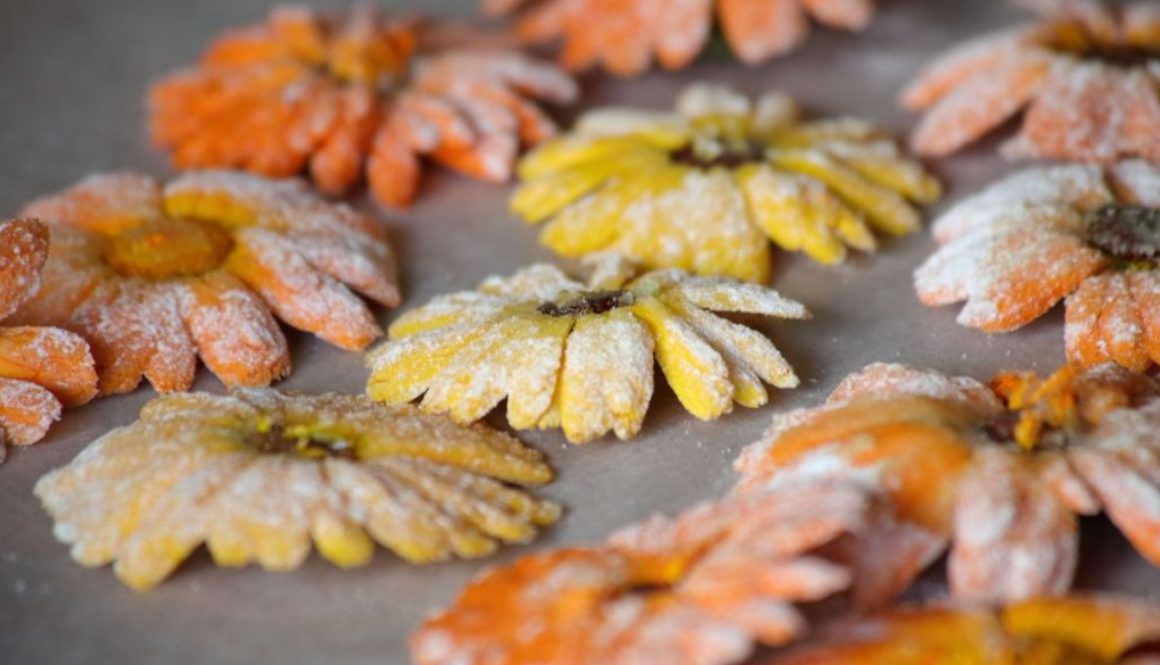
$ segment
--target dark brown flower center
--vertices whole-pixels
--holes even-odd
[[[1153,266],[1160,257],[1160,210],[1143,206],[1109,204],[1088,213],[1086,220],[1086,234],[1088,243],[1113,258],[1129,264],[1145,263]]]
[[[557,301],[550,301],[542,304],[536,309],[539,313],[550,316],[579,316],[604,313],[620,307],[628,306],[633,304],[634,298],[632,293],[624,290],[612,290],[610,291],[590,291],[567,296]]]
[[[747,140],[728,141],[710,138],[701,138],[670,153],[670,159],[675,163],[703,169],[718,167],[729,168],[737,168],[746,164],[763,161],[767,149],[762,144]]]
[[[291,455],[309,459],[338,458],[347,459],[357,459],[354,444],[347,438],[330,433],[321,428],[299,425],[288,426],[280,423],[269,423],[263,422],[247,437],[246,442],[262,453]]]

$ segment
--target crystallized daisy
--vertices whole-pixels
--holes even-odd
[[[361,350],[382,333],[368,308],[348,286],[385,305],[399,304],[395,260],[378,224],[344,205],[331,204],[313,195],[303,183],[228,172],[205,171],[186,174],[165,184],[132,172],[90,176],[71,188],[28,205],[24,214],[45,220],[51,230],[51,246],[40,294],[21,308],[13,319],[21,322],[59,326],[82,335],[92,347],[103,393],[128,392],[145,376],[160,391],[185,390],[192,384],[198,355],[226,385],[266,385],[290,372],[287,343],[273,316],[345,349]]]
[[[773,92],[753,101],[728,89],[701,84],[690,87],[678,98],[676,114],[622,109],[602,109],[583,116],[572,133],[546,143],[520,161],[521,184],[512,198],[512,209],[530,223],[547,222],[541,241],[562,256],[575,257],[603,250],[617,251],[650,267],[675,267],[694,272],[764,282],[771,274],[770,241],[787,251],[801,251],[823,264],[841,262],[849,247],[872,252],[875,247],[874,230],[900,236],[918,229],[921,217],[908,201],[931,202],[940,197],[940,185],[916,163],[903,156],[891,140],[866,122],[849,118],[805,122],[791,98]]]
[[[903,102],[908,108],[927,111],[911,138],[915,150],[926,155],[946,155],[976,141],[1026,109],[1020,134],[1004,148],[1011,157],[1111,162],[1130,155],[1160,160],[1160,4],[1139,0],[1118,5],[1092,0],[1039,0],[1031,3],[1044,15],[1039,23],[1000,31],[956,47],[929,64],[903,93]]]
[[[650,663],[673,665],[721,665],[743,661],[757,642],[769,645],[785,644],[804,630],[805,622],[792,603],[817,600],[844,589],[851,580],[848,571],[819,554],[820,549],[861,526],[868,509],[867,497],[849,484],[812,483],[744,494],[697,506],[674,519],[654,517],[621,531],[601,547],[564,549],[522,557],[513,564],[486,572],[470,584],[449,608],[429,618],[412,637],[412,653],[417,665],[452,663],[463,665],[586,665],[632,665]]]
[[[294,396],[267,389],[237,389],[230,397],[197,393],[163,396],[145,406],[137,423],[113,431],[89,445],[72,463],[43,477],[34,489],[55,522],[54,534],[70,546],[73,558],[85,567],[113,563],[117,578],[139,591],[158,585],[203,542],[219,566],[242,566],[254,561],[267,570],[297,569],[314,544],[323,557],[342,568],[362,565],[371,560],[375,541],[412,563],[427,563],[457,557],[473,558],[491,554],[500,543],[523,543],[559,517],[560,508],[506,484],[541,485],[553,477],[538,452],[501,433],[479,425],[464,427],[406,406],[386,407],[352,395]]]
[[[1085,370],[1069,365],[1046,379],[1023,373],[999,373],[989,388],[975,381],[902,366],[876,364],[846,379],[825,406],[780,417],[765,440],[748,447],[737,463],[751,485],[815,475],[856,481],[891,496],[896,515],[953,545],[949,563],[950,586],[956,594],[1004,600],[1066,592],[1072,581],[1077,555],[1076,516],[1104,511],[1145,558],[1160,566],[1160,384],[1112,364]],[[911,576],[922,568],[918,561],[887,557],[878,564]]]
[[[653,57],[667,70],[686,67],[706,46],[714,13],[735,56],[749,65],[789,52],[807,40],[811,18],[830,28],[853,31],[865,28],[874,16],[873,0],[686,0],[483,0],[484,11],[496,15],[518,12],[515,32],[522,40],[535,43],[563,40],[560,61],[569,70],[582,70],[597,64],[619,76],[636,76],[648,68]]]
[[[0,326],[0,463],[6,458],[6,445],[26,446],[42,439],[53,422],[59,419],[63,406],[76,406],[91,400],[97,394],[97,377],[88,345],[77,335],[52,327]],[[0,323],[8,317],[40,289],[40,272],[50,251],[48,229],[38,221],[30,219],[0,221]]]
[[[623,440],[638,434],[653,391],[654,355],[680,402],[696,417],[708,421],[731,411],[734,402],[757,408],[769,399],[763,382],[781,388],[795,387],[799,380],[773,344],[758,332],[720,316],[715,312],[733,312],[796,319],[809,317],[805,307],[769,289],[719,278],[694,277],[675,270],[637,274],[616,260],[595,271],[587,285],[573,280],[554,266],[538,263],[507,278],[487,278],[476,290],[445,295],[396,319],[389,331],[390,340],[369,354],[372,371],[367,391],[374,400],[402,404],[421,397],[423,410],[449,414],[455,421],[470,422],[481,418],[507,397],[507,419],[514,429],[561,427],[570,442],[585,442],[613,431]]]
[[[327,194],[342,195],[365,177],[375,198],[387,205],[408,205],[417,194],[423,156],[481,180],[506,181],[521,145],[532,145],[555,133],[555,127],[535,101],[569,102],[578,94],[574,81],[550,64],[539,62],[478,35],[442,25],[390,19],[368,4],[343,13],[324,16],[302,7],[276,7],[264,24],[230,31],[213,43],[195,66],[170,75],[155,85],[148,97],[151,131],[155,144],[170,151],[178,168],[231,167],[279,178],[308,171],[315,184]]]
[[[770,665],[909,665],[947,663],[970,665],[1090,665],[1143,664],[1155,662],[1160,634],[1160,607],[1137,600],[1073,595],[1061,598],[1036,598],[999,607],[937,607],[896,609],[882,614],[844,622],[810,644],[777,655],[766,661]]]
[[[1112,361],[1139,372],[1160,360],[1160,188],[1160,167],[1141,161],[1127,161],[1105,169],[1095,166],[1069,165],[1036,167],[1016,174],[959,203],[934,224],[934,236],[943,246],[914,273],[917,293],[924,304],[935,306],[967,301],[957,320],[962,324],[990,332],[1012,331],[1038,318],[1066,296],[1065,336],[1069,360],[1088,366]]]

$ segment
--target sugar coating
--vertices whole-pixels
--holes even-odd
[[[552,478],[540,455],[508,436],[481,426],[461,427],[411,408],[376,406],[363,398],[332,395],[305,397],[252,389],[225,396],[183,394],[159,398],[145,407],[140,421],[112,432],[89,445],[75,461],[38,481],[35,491],[55,521],[54,534],[72,547],[73,558],[90,567],[112,562],[118,578],[138,591],[151,588],[168,576],[195,547],[205,544],[218,564],[235,566],[255,562],[271,571],[298,567],[314,543],[324,557],[343,567],[366,564],[373,552],[372,540],[414,563],[487,555],[501,543],[525,542],[559,516],[559,508],[510,485],[538,485]],[[265,450],[255,443],[268,433],[296,427],[306,427],[307,436],[344,444],[350,455],[311,457]]]

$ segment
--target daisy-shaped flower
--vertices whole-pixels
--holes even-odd
[[[872,252],[875,247],[874,230],[896,235],[914,232],[920,225],[920,215],[907,199],[927,203],[940,197],[940,185],[917,164],[904,156],[890,139],[866,122],[848,118],[804,122],[791,98],[772,92],[754,101],[726,88],[698,84],[686,89],[678,99],[676,114],[611,108],[585,114],[571,133],[548,142],[525,157],[518,166],[522,183],[512,197],[512,209],[529,223],[548,222],[541,236],[545,245],[569,258],[603,250],[615,251],[651,267],[675,267],[701,274],[724,275],[762,283],[771,273],[770,241],[787,251],[800,251],[827,265],[843,260],[849,247]]]
[[[1043,14],[1041,22],[992,33],[957,47],[931,62],[905,90],[901,99],[908,108],[927,111],[912,136],[913,148],[925,155],[945,155],[956,151],[994,130],[1026,108],[1020,133],[1004,149],[1011,157],[1111,162],[1128,155],[1160,160],[1160,6],[1150,1],[1135,1],[1119,5],[1092,0],[1034,2]]]
[[[715,13],[733,54],[749,65],[792,51],[808,38],[810,18],[830,28],[853,31],[865,28],[874,16],[874,0],[681,0],[676,2],[658,0],[483,0],[484,11],[493,15],[517,13],[516,35],[526,42],[537,43],[564,40],[559,60],[569,70],[582,70],[598,64],[616,75],[630,77],[646,71],[653,57],[667,70],[684,68],[704,49]]]
[[[368,4],[340,14],[323,16],[301,7],[276,7],[264,24],[230,31],[213,43],[196,66],[169,75],[154,86],[149,97],[150,130],[155,144],[170,151],[178,168],[238,168],[277,178],[307,172],[322,191],[335,196],[346,192],[366,176],[372,194],[385,205],[407,205],[417,195],[422,156],[486,181],[507,181],[520,145],[534,145],[556,131],[535,101],[570,102],[578,92],[574,82],[552,65],[534,60],[487,38],[442,25],[390,19]]]
[[[389,330],[390,339],[370,354],[369,396],[385,403],[406,403],[422,396],[422,409],[449,414],[455,421],[470,422],[483,417],[506,397],[508,422],[516,429],[561,427],[570,442],[584,442],[613,431],[623,440],[637,435],[653,392],[654,355],[680,402],[696,417],[708,421],[731,411],[734,402],[757,408],[769,399],[763,382],[782,388],[795,387],[799,380],[773,344],[761,333],[717,315],[718,311],[800,319],[809,315],[803,306],[766,288],[725,279],[693,277],[677,270],[638,274],[615,259],[595,271],[587,284],[575,281],[553,266],[539,263],[506,278],[489,277],[476,290],[442,296],[397,318]]]
[[[472,582],[449,608],[429,618],[412,637],[412,652],[418,665],[453,663],[465,665],[556,665],[665,663],[671,665],[721,665],[743,661],[756,642],[780,646],[803,631],[806,623],[792,604],[820,599],[844,589],[850,582],[849,571],[818,553],[826,545],[861,527],[869,506],[866,495],[849,484],[809,483],[740,495],[694,507],[673,520],[655,516],[615,534],[605,545],[594,548],[570,548],[525,556],[513,564],[486,572]]]
[[[975,381],[902,366],[876,364],[848,378],[824,406],[779,417],[767,438],[747,449],[737,463],[750,485],[819,474],[853,480],[888,494],[897,516],[952,544],[949,565],[950,585],[956,594],[997,599],[1009,599],[1066,592],[1071,583],[1077,556],[1077,516],[1105,512],[1144,557],[1160,566],[1160,438],[1160,384],[1112,364],[1085,370],[1069,365],[1047,379],[1020,373],[999,373],[989,388]],[[878,563],[906,577],[918,573],[924,562],[887,557]]]
[[[921,663],[961,663],[965,665],[1103,665],[1155,663],[1160,632],[1160,607],[1137,600],[1076,595],[1059,598],[1036,598],[997,607],[936,607],[896,609],[879,615],[842,622],[815,641],[766,660],[769,665],[917,665]]]
[[[559,517],[560,508],[507,484],[540,485],[553,477],[541,454],[504,434],[479,425],[464,427],[406,406],[390,407],[374,404],[362,397],[285,395],[270,389],[237,389],[230,397],[196,393],[163,396],[145,406],[138,421],[99,438],[69,464],[44,476],[34,490],[54,520],[56,538],[70,545],[73,558],[85,567],[113,563],[117,578],[139,591],[158,585],[203,542],[219,566],[242,566],[254,561],[267,570],[291,570],[301,565],[314,543],[322,557],[341,567],[361,566],[372,558],[375,541],[413,564],[489,555],[503,543],[523,543]]]
[[[1038,318],[1066,296],[1065,336],[1069,360],[1088,366],[1113,361],[1139,372],[1160,360],[1160,190],[1160,167],[1141,161],[1127,161],[1108,167],[1069,165],[1036,167],[1016,174],[959,203],[934,223],[934,235],[942,246],[915,273],[916,290],[923,303],[935,306],[967,301],[957,321],[988,332],[1012,331]]]
[[[58,326],[79,333],[92,346],[103,394],[135,389],[143,375],[160,391],[185,390],[193,383],[198,355],[226,385],[266,385],[290,371],[287,343],[273,315],[340,347],[361,351],[381,333],[368,307],[348,286],[387,306],[399,303],[394,257],[377,223],[346,206],[324,202],[296,180],[276,181],[246,174],[208,171],[188,173],[165,184],[135,173],[92,175],[69,189],[29,204],[24,213],[45,220],[51,231],[51,245],[41,292],[14,315],[19,322]]]
[[[88,344],[76,335],[56,328],[19,326],[0,327],[0,463],[6,458],[6,445],[26,446],[42,439],[53,422],[59,419],[62,407],[81,405],[97,394],[97,377]],[[49,252],[48,229],[38,221],[30,219],[0,220],[0,321],[5,320],[40,289],[40,274]]]

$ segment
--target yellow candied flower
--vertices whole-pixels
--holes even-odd
[[[229,397],[197,393],[163,396],[145,406],[138,421],[99,438],[68,465],[41,478],[34,490],[55,521],[56,538],[71,545],[72,558],[86,567],[113,563],[116,576],[133,589],[146,590],[160,583],[202,542],[219,566],[242,566],[254,561],[269,571],[296,569],[309,553],[312,540],[323,557],[342,567],[360,566],[371,560],[375,541],[413,563],[427,563],[455,556],[469,558],[491,554],[500,542],[523,543],[559,518],[560,507],[505,484],[540,485],[553,477],[541,454],[505,434],[480,425],[465,427],[407,406],[387,407],[358,396],[325,395],[315,396],[286,395],[270,389],[236,389]]]
[[[476,290],[445,295],[400,317],[389,329],[390,340],[370,353],[369,397],[388,403],[406,403],[422,396],[423,410],[449,414],[455,421],[470,422],[483,417],[506,397],[508,422],[516,429],[561,427],[569,441],[582,443],[613,431],[623,440],[637,435],[653,392],[653,356],[682,404],[694,416],[708,421],[731,411],[734,402],[757,408],[769,399],[763,381],[779,388],[796,387],[799,379],[769,339],[747,327],[718,316],[713,312],[735,312],[796,319],[808,318],[806,307],[767,288],[723,278],[696,277],[675,269],[640,274],[615,256],[597,267],[587,284],[575,281],[553,266],[539,263],[506,278],[489,277]]]
[[[521,160],[518,172],[522,182],[511,199],[511,210],[531,224],[548,221],[540,237],[546,246],[568,258],[600,251],[616,251],[651,268],[674,267],[705,275],[722,275],[764,283],[771,273],[770,241],[788,251],[800,251],[825,265],[843,261],[849,247],[872,252],[876,246],[873,230],[898,236],[917,230],[921,217],[911,202],[930,203],[941,197],[941,185],[916,162],[903,155],[894,142],[867,122],[850,118],[804,121],[792,98],[769,92],[755,102],[729,89],[699,84],[686,89],[678,99],[676,114],[606,108],[583,115],[571,133],[547,142]]]

